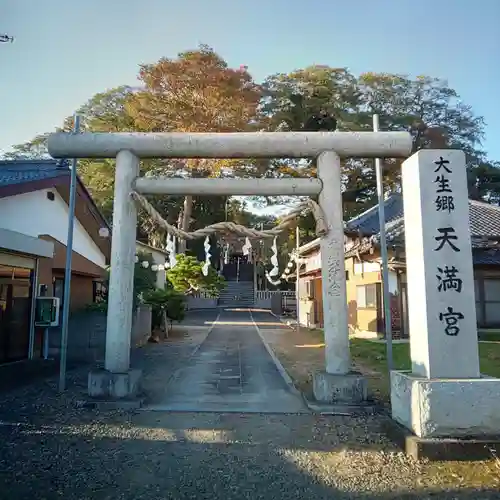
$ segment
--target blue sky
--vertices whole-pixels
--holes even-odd
[[[15,36],[14,44],[0,44],[0,150],[52,129],[95,93],[122,84],[135,84],[138,63],[153,62],[162,56],[171,56],[202,43],[210,45],[233,65],[246,64],[257,81],[274,72],[284,72],[314,63],[348,68],[355,73],[368,71],[422,74],[445,78],[487,123],[484,147],[492,159],[500,160],[500,101],[496,87],[500,79],[500,0],[494,0],[377,0],[270,0],[175,0],[38,0],[0,0],[0,32]]]

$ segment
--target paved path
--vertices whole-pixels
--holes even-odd
[[[244,309],[239,310],[221,310],[220,314],[203,342],[183,367],[179,369],[169,383],[162,400],[146,406],[144,410],[181,411],[208,411],[270,413],[301,413],[307,410],[300,395],[293,392],[280,373],[273,359],[267,350],[259,334],[258,327],[286,328],[271,314],[262,312],[251,312]]]
[[[68,390],[59,394],[57,376],[0,395],[0,499],[129,500],[282,500],[351,500],[420,500],[432,498],[442,500],[498,500],[498,470],[495,464],[474,463],[461,468],[412,462],[380,433],[381,416],[331,417],[314,414],[283,414],[153,411],[117,412],[78,406],[86,390],[88,370],[84,368],[68,373]],[[234,358],[222,356],[216,347],[216,338],[222,332],[226,340],[236,338],[242,364],[240,400],[255,390],[251,380],[259,378],[265,382],[264,395],[270,398],[280,395],[289,403],[287,387],[279,379],[247,313],[223,314],[205,343],[208,330],[217,316],[216,311],[189,313],[182,327],[165,342],[147,345],[133,352],[132,366],[144,368],[147,389],[152,398],[161,400],[174,393],[179,377],[171,384],[165,383],[172,375],[193,372],[193,352],[201,343],[200,355],[211,346],[221,360]],[[261,330],[283,328],[271,315],[252,313]],[[210,397],[225,401],[227,406],[235,407],[234,394],[221,384],[221,391],[213,391]],[[486,466],[491,469],[487,480]]]

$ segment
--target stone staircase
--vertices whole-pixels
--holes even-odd
[[[250,307],[254,305],[254,285],[252,281],[226,281],[226,287],[220,294],[218,303],[220,306],[243,307]]]

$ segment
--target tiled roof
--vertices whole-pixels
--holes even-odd
[[[70,177],[71,171],[67,160],[40,159],[36,160],[10,160],[0,161],[0,194],[5,191],[23,192],[23,188],[30,189],[38,189],[42,186],[47,187],[67,182],[64,178]],[[104,227],[109,227],[109,225],[96,205],[87,189],[77,175],[77,180],[79,188],[92,208],[91,211],[94,217]]]
[[[498,237],[500,242],[500,207],[477,201],[469,200],[469,223],[471,231],[472,243],[473,248],[492,247],[492,242],[487,239]],[[374,244],[378,244],[380,237],[377,205],[346,223],[346,228],[351,231],[359,231],[364,237],[360,243],[346,253],[352,255],[366,251]],[[395,194],[385,200],[386,235],[388,244],[397,246],[404,245],[404,215],[403,200],[401,194]],[[499,245],[494,241],[495,246]]]
[[[500,236],[500,207],[477,201],[469,200],[469,221],[472,235],[491,236]]]
[[[496,248],[486,250],[484,249],[473,249],[473,265],[500,265],[500,249]]]
[[[346,230],[359,231],[365,235],[371,235],[379,232],[378,205],[375,205],[369,209],[346,223]],[[386,224],[396,219],[400,218],[403,214],[403,204],[401,195],[395,194],[385,200],[384,204]]]
[[[16,160],[14,161],[0,161],[0,187],[16,185],[57,178],[70,175],[70,170],[66,163],[54,160]]]
[[[473,200],[469,200],[469,222],[472,236],[500,237],[500,207],[486,203]],[[401,194],[395,194],[385,200],[386,234],[396,233],[395,235],[401,231],[401,225],[404,225],[404,215],[403,200]],[[376,235],[379,233],[378,204],[356,218],[349,220],[346,225],[347,229],[354,231],[358,230],[366,236]]]

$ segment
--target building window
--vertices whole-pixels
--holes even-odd
[[[500,280],[491,278],[486,278],[484,281],[484,299],[485,317],[483,319],[487,325],[500,325]]]
[[[96,303],[102,302],[106,301],[107,293],[107,288],[105,283],[100,281],[93,281],[93,302]]]
[[[92,284],[92,302],[106,302],[107,297],[108,293],[108,288],[106,287],[106,283],[105,283],[101,281],[93,281]]]
[[[53,280],[53,297],[56,297],[60,299],[60,307],[61,311],[63,309],[64,289],[64,279],[62,278],[56,278],[54,279]]]
[[[376,284],[371,284],[367,285],[356,286],[357,298],[357,308],[376,308],[376,301],[377,293]]]
[[[475,278],[474,282],[475,290],[475,300],[476,312],[477,324],[480,326],[484,325],[483,304],[482,282]]]
[[[315,297],[315,293],[314,280],[308,280],[310,281],[306,281],[306,295],[308,299],[314,299]]]

